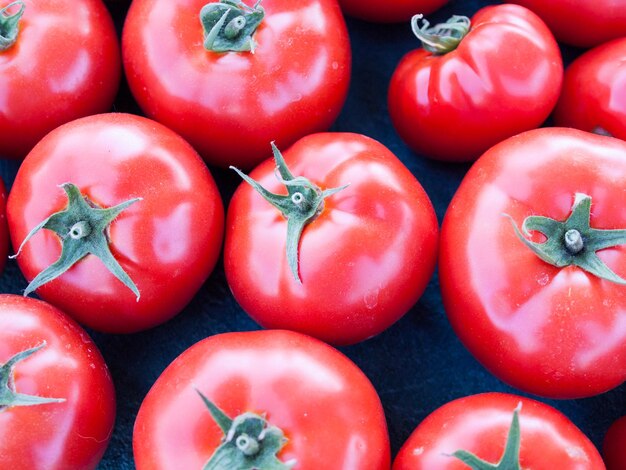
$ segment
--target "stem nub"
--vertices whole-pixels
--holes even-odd
[[[574,255],[582,251],[584,247],[584,241],[580,232],[576,229],[571,229],[565,232],[564,239],[564,243],[567,250],[573,255]]]
[[[417,14],[412,17],[411,23],[412,31],[421,42],[424,49],[436,55],[444,55],[456,49],[462,40],[469,32],[471,28],[471,22],[469,18],[465,16],[455,15],[443,23],[430,27],[430,23],[424,18],[422,14]],[[419,24],[420,19],[423,24],[420,28]]]

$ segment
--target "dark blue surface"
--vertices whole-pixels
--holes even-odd
[[[341,348],[368,376],[378,391],[386,413],[394,455],[418,423],[436,408],[453,399],[470,394],[489,391],[519,392],[505,385],[486,371],[463,347],[449,326],[442,306],[436,274],[418,304],[397,324],[377,337],[355,346]],[[188,307],[178,316],[166,324],[144,333],[122,336],[92,333],[110,368],[116,385],[118,405],[117,422],[110,446],[99,468],[120,470],[134,468],[132,456],[132,430],[134,419],[143,398],[164,368],[185,349],[209,335],[225,332],[258,329],[257,325],[236,304],[225,281],[222,262]],[[332,130],[356,132],[375,138],[390,148],[418,178],[431,198],[440,221],[453,194],[469,166],[444,164],[426,159],[411,152],[394,133],[386,108],[386,92],[390,77],[401,56],[418,45],[407,25],[378,25],[347,19],[353,50],[353,76],[348,102]],[[610,392],[590,399],[563,401],[543,400],[564,412],[599,446],[606,430],[614,419],[626,414],[626,385]],[[453,14],[471,15],[483,5],[497,2],[452,0],[449,5],[430,17],[431,22],[443,21]],[[10,261],[0,282],[3,291],[19,293],[26,285],[14,262]],[[212,168],[226,205],[239,180],[235,173]],[[123,84],[115,106],[116,111],[139,112]],[[2,162],[2,174],[9,185],[17,169],[17,162]],[[117,1],[111,8],[117,23],[121,28],[125,7]],[[569,60],[579,52],[563,48],[565,58]]]

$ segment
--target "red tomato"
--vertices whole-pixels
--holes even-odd
[[[9,249],[9,236],[6,218],[6,211],[7,193],[5,185],[0,177],[0,272],[4,269]]]
[[[372,385],[356,365],[332,347],[304,335],[285,331],[258,331],[216,335],[199,342],[180,355],[160,376],[142,403],[134,426],[133,447],[137,470],[183,469],[203,468],[220,445],[223,434],[197,392],[201,393],[232,419],[247,412],[265,416],[268,426],[280,428],[287,441],[276,457],[284,464],[295,459],[295,469],[331,468],[335,470],[387,470],[390,465],[390,452],[385,419],[381,403]]]
[[[104,114],[81,119],[58,128],[43,139],[27,157],[20,168],[9,196],[7,212],[11,237],[16,250],[31,230],[48,217],[67,206],[68,199],[59,185],[70,182],[77,186],[81,193],[97,206],[107,209],[136,197],[144,198],[124,210],[105,231],[106,241],[114,257],[133,282],[141,295],[140,299],[111,273],[97,256],[87,255],[66,272],[37,290],[40,296],[90,327],[101,331],[122,333],[142,330],[164,322],[176,314],[187,304],[209,275],[219,254],[223,232],[223,209],[220,195],[209,171],[190,145],[170,130],[145,118],[124,114]],[[50,230],[42,230],[27,242],[17,258],[21,270],[29,281],[59,258],[61,251],[60,237]]]
[[[626,36],[626,2],[620,0],[512,0],[513,3],[517,3],[530,9],[539,15],[547,24],[558,40],[571,45],[581,47],[592,47],[619,37]]]
[[[6,50],[0,50],[0,88],[2,95],[0,102],[0,157],[23,158],[38,141],[50,131],[62,124],[77,118],[109,110],[116,95],[120,78],[120,57],[118,41],[112,20],[101,0],[23,0],[24,9],[15,43]],[[20,2],[16,2],[4,15],[17,13],[20,9]],[[0,5],[4,7],[10,3],[6,1]]]
[[[481,363],[499,378],[523,391],[558,398],[571,398],[595,395],[617,386],[626,380],[626,323],[622,315],[626,307],[626,290],[622,276],[626,276],[626,250],[623,245],[605,244],[606,249],[596,248],[602,244],[589,238],[577,255],[567,249],[568,234],[559,232],[562,221],[570,222],[575,207],[582,221],[594,229],[624,229],[626,225],[623,196],[626,185],[626,142],[571,129],[548,128],[527,132],[505,141],[485,153],[468,172],[450,205],[443,222],[439,273],[444,306],[452,325],[463,342]],[[559,267],[544,261],[527,245],[534,243],[557,248],[568,262]],[[554,228],[554,235],[547,238],[531,222],[530,216],[543,216],[553,220],[543,224]],[[580,193],[590,196],[591,217],[578,210],[584,207]],[[590,264],[616,281],[604,279],[579,266]],[[516,236],[525,220],[529,234]]]
[[[472,453],[480,459],[495,465],[506,455],[514,464],[496,468],[546,470],[564,469],[571,470],[605,470],[599,453],[588,438],[563,414],[546,404],[520,396],[498,393],[486,393],[458,399],[444,405],[429,415],[416,429],[398,453],[392,470],[462,470],[473,468],[452,455],[460,450]],[[511,434],[513,415],[517,408],[519,439],[514,440],[519,446],[519,457],[515,458],[510,451],[506,453],[505,446]]]
[[[348,15],[368,21],[380,23],[388,23],[409,21],[414,14],[430,14],[445,5],[450,0],[396,0],[392,2],[382,2],[375,0],[339,0],[342,10]]]
[[[606,132],[613,136],[626,140],[626,38],[622,38],[594,48],[576,59],[566,70],[561,97],[555,110],[554,119],[558,126],[573,127],[588,131]]]
[[[408,53],[400,62],[391,79],[388,97],[389,112],[397,132],[411,149],[426,156],[442,160],[463,161],[475,159],[488,148],[506,138],[541,125],[551,112],[558,98],[561,86],[563,68],[559,49],[550,32],[540,19],[527,9],[514,5],[487,6],[478,11],[471,20],[471,28],[455,49],[443,55],[435,55],[425,49],[418,49]]]
[[[41,301],[4,294],[0,298],[0,367],[16,355],[37,347],[41,348],[16,363],[12,369],[11,389],[16,393],[48,399],[49,403],[26,406],[18,405],[3,407],[4,389],[0,394],[0,468],[19,470],[80,470],[95,469],[104,454],[112,432],[115,419],[115,391],[106,365],[98,349],[86,333],[59,310]]]
[[[338,3],[333,0],[263,0],[265,16],[253,37],[256,46],[254,52],[232,52],[220,53],[206,50],[203,46],[203,29],[198,15],[207,0],[134,0],[128,13],[123,33],[123,56],[126,73],[132,93],[145,113],[176,131],[186,138],[210,164],[222,166],[234,165],[249,169],[267,157],[270,141],[275,140],[282,149],[305,135],[328,129],[339,113],[345,100],[349,83],[351,55],[346,27]]]
[[[626,470],[626,415],[613,423],[608,430],[604,439],[602,451],[607,470]]]
[[[324,200],[320,213],[304,228],[299,245],[299,282],[295,279],[286,256],[287,221],[280,211],[266,201],[248,183],[242,183],[232,198],[228,212],[224,259],[227,280],[236,300],[258,323],[267,328],[283,328],[302,332],[335,344],[356,343],[377,334],[395,322],[415,304],[432,276],[436,259],[438,226],[434,210],[428,197],[417,180],[389,150],[377,141],[361,135],[344,133],[319,133],[302,138],[283,154],[293,175],[307,178],[323,190],[350,185]],[[273,160],[266,160],[249,175],[271,192],[286,194],[285,188],[275,177]]]

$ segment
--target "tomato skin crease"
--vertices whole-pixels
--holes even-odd
[[[516,237],[511,221],[501,215],[508,214],[519,224],[529,215],[540,215],[563,221],[568,218],[577,191],[593,197],[590,226],[597,229],[622,229],[626,227],[622,195],[626,182],[626,144],[620,140],[566,128],[546,128],[527,132],[502,142],[485,153],[468,172],[451,202],[442,226],[439,272],[443,303],[452,326],[466,347],[494,376],[523,391],[550,398],[578,398],[596,395],[618,386],[626,380],[626,331],[620,319],[626,306],[626,291],[622,285],[599,278],[575,266],[558,268],[543,261]],[[615,274],[626,275],[625,245],[597,251],[598,256]],[[529,239],[538,243],[545,241],[537,232],[532,232]]]
[[[0,294],[0,363],[5,363],[11,356],[45,342],[46,346],[15,366],[14,385],[18,392],[34,396],[64,398],[64,402],[27,406],[18,406],[0,411],[0,427],[4,435],[0,443],[0,468],[23,470],[91,470],[97,467],[109,443],[115,419],[115,392],[109,371],[97,347],[85,332],[65,314],[48,304],[38,300],[12,295]]]
[[[324,200],[324,208],[317,218],[304,227],[299,246],[299,282],[294,278],[285,255],[287,224],[283,215],[245,182],[241,184],[231,200],[227,216],[224,258],[226,278],[236,300],[253,319],[266,328],[292,329],[340,346],[356,343],[379,333],[393,324],[416,303],[432,276],[437,254],[438,224],[432,204],[418,181],[386,147],[374,140],[358,134],[340,133],[321,133],[305,137],[282,153],[293,175],[306,177],[322,190],[348,186]],[[272,193],[287,194],[286,188],[275,177],[273,160],[266,160],[248,175]]]
[[[199,390],[227,415],[233,417],[249,412],[264,416],[273,425],[281,429],[288,441],[278,454],[278,458],[285,463],[296,460],[296,469],[332,468],[338,470],[388,470],[390,466],[390,449],[384,413],[375,390],[361,370],[345,356],[325,343],[295,332],[272,330],[226,333],[209,337],[193,345],[172,362],[157,380],[142,403],[134,426],[133,447],[136,470],[168,470],[174,468],[202,468],[222,441],[223,432],[213,420],[195,389]]]
[[[138,302],[136,294],[111,273],[97,256],[87,255],[59,277],[38,288],[37,294],[84,324],[99,331],[122,333],[141,331],[167,321],[183,309],[209,276],[219,256],[223,234],[224,212],[222,200],[211,174],[204,163],[190,145],[172,131],[149,119],[128,114],[109,113],[80,119],[60,127],[43,139],[24,160],[15,179],[8,202],[7,213],[13,246],[18,247],[31,230],[52,214],[66,208],[67,198],[58,186],[71,181],[83,195],[100,207],[109,208],[135,198],[142,198],[125,209],[107,228],[110,252],[137,287],[142,297]],[[42,230],[30,239],[16,260],[26,279],[31,280],[60,257],[61,245],[59,235],[49,230]]]

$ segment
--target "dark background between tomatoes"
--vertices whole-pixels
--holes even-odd
[[[373,339],[341,350],[363,370],[378,391],[385,410],[394,455],[416,426],[431,412],[445,403],[459,397],[487,391],[519,392],[499,381],[477,363],[457,339],[447,321],[440,297],[438,279],[436,273],[421,299],[397,324]],[[98,469],[134,469],[132,451],[132,431],[135,417],[143,398],[165,367],[189,346],[210,335],[232,331],[254,330],[259,328],[236,303],[231,294],[220,262],[207,282],[184,311],[170,322],[146,332],[130,335],[107,335],[90,331],[110,368],[116,386],[118,405],[117,420],[110,445]],[[413,153],[403,144],[393,129],[386,108],[387,87],[395,66],[404,54],[419,46],[408,24],[378,25],[346,18],[354,54],[351,86],[345,107],[331,130],[362,133],[378,140],[391,149],[421,182],[433,203],[440,222],[453,195],[470,164],[445,164],[429,160]],[[589,436],[598,448],[609,425],[618,417],[626,414],[626,384],[594,398],[565,401],[543,400],[562,411]],[[480,7],[498,2],[475,0],[452,0],[448,5],[429,17],[431,23],[444,21],[453,14],[473,15]],[[21,293],[27,284],[13,260],[9,261],[0,281],[0,292]],[[211,168],[226,205],[240,180],[233,172]],[[141,114],[123,81],[113,111]],[[129,2],[119,0],[108,4],[120,32]],[[9,188],[19,165],[17,162],[1,160],[0,173]],[[563,56],[566,64],[583,51],[562,46]]]

